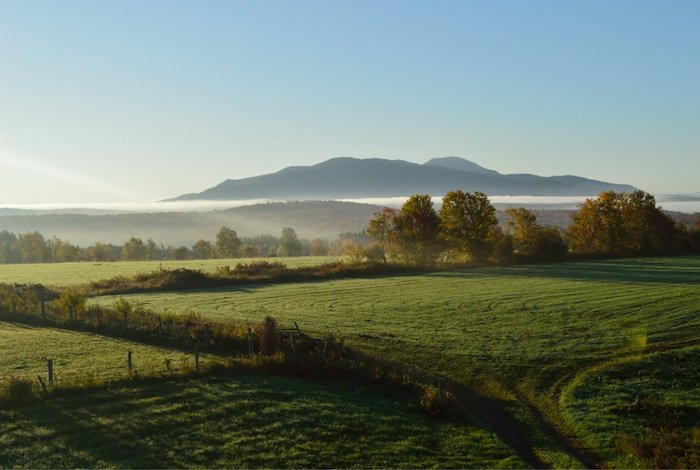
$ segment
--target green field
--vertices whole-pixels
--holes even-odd
[[[159,311],[179,313],[194,312],[214,318],[258,321],[266,315],[274,315],[284,325],[297,321],[302,329],[316,335],[334,334],[345,338],[346,344],[443,374],[494,398],[502,399],[521,427],[532,437],[534,450],[543,460],[559,466],[575,466],[537,424],[536,413],[542,413],[564,427],[563,433],[588,437],[559,419],[558,406],[561,390],[590,368],[616,358],[639,355],[660,346],[700,338],[700,257],[670,257],[609,260],[550,265],[496,267],[454,272],[274,285],[257,285],[201,291],[131,295],[126,297]],[[592,450],[604,457],[608,454],[593,441]],[[111,304],[115,298],[101,298],[94,302]]]
[[[316,282],[257,285],[171,293],[151,293],[123,296],[154,310],[175,313],[195,312],[216,319],[260,321],[266,315],[273,315],[284,324],[296,321],[302,329],[317,335],[338,334],[351,344],[408,362],[420,361],[431,368],[468,382],[467,372],[476,368],[486,368],[504,377],[544,375],[552,368],[559,369],[644,349],[647,345],[700,336],[700,257],[620,260],[554,265],[498,267],[463,271],[364,279],[353,279]],[[93,301],[109,305],[118,297],[101,297]]]
[[[46,403],[0,411],[0,467],[74,468],[79,467],[164,468],[206,467],[210,468],[257,467],[285,468],[406,467],[410,468],[521,467],[525,464],[490,433],[473,426],[437,420],[413,410],[402,397],[389,397],[351,383],[335,383],[264,376],[241,376],[237,377],[215,377],[129,386],[108,391],[56,398]]]
[[[661,468],[700,468],[700,347],[689,347],[650,355],[627,358],[602,367],[597,367],[583,374],[563,392],[561,402],[565,418],[587,438],[591,446],[601,450],[614,468],[634,467],[638,462],[630,458],[629,451],[635,452],[634,444],[640,437],[643,448],[645,440],[656,447],[654,454],[649,454],[644,462],[645,466]]]
[[[81,333],[52,328],[42,328],[4,322],[0,322],[0,382],[11,377],[35,380],[39,374],[46,378],[48,357],[54,360],[54,375],[59,384],[65,381],[80,380],[88,376],[92,376],[108,380],[128,377],[127,352],[132,350],[132,364],[135,372],[152,373],[163,373],[167,371],[164,360],[169,359],[174,367],[180,367],[183,361],[192,364],[192,356],[166,349],[158,348],[127,341],[113,339],[93,334]],[[200,360],[204,363],[206,357],[202,356]]]
[[[47,263],[31,264],[12,264],[0,265],[0,283],[36,283],[51,286],[71,286],[119,276],[130,276],[140,273],[146,273],[162,268],[171,270],[181,268],[201,270],[205,272],[213,272],[220,266],[234,266],[240,263],[247,263],[261,261],[277,261],[285,264],[290,267],[313,266],[345,259],[342,257],[310,257],[249,258],[173,261],[134,261],[100,262]]]

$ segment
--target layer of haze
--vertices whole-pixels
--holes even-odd
[[[311,165],[336,156],[399,158],[420,163],[437,156],[456,155],[504,173],[571,174],[634,185],[655,193],[697,192],[700,169],[700,37],[698,1],[439,1],[147,1],[21,1],[3,1],[0,17],[0,204],[151,201],[203,190],[229,178],[233,179],[276,171],[288,165]]]

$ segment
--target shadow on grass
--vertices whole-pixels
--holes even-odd
[[[184,381],[157,383],[110,391],[91,392],[79,397],[64,395],[46,403],[13,409],[14,418],[34,436],[33,429],[43,429],[43,439],[35,436],[27,454],[41,447],[43,442],[50,443],[50,456],[38,451],[27,466],[149,468],[222,465],[228,455],[222,447],[233,437],[226,434],[232,430],[237,438],[234,465],[307,467],[368,465],[382,467],[393,464],[385,458],[397,458],[393,465],[402,466],[449,465],[449,456],[436,458],[434,446],[442,431],[430,432],[440,422],[427,417],[414,418],[416,411],[385,408],[398,397],[361,396],[356,403],[352,395],[337,390],[347,388],[329,381],[330,386],[298,379],[266,378],[247,379],[237,376],[234,380],[238,385],[233,388],[223,386],[230,379],[223,376]],[[494,433],[524,461],[536,468],[546,467],[523,442],[516,440],[500,412],[504,405],[496,402],[486,404],[482,399],[473,397],[481,412],[490,420],[499,421],[495,426],[470,423],[472,428],[481,428]],[[373,436],[378,439],[386,438],[389,446],[395,442],[417,442],[416,451],[408,454],[372,454],[381,442],[366,441]],[[7,451],[0,449],[0,463],[11,467],[18,464]],[[331,439],[327,446],[315,450],[307,444],[313,438]],[[355,452],[371,452],[370,460],[356,460]],[[359,411],[368,417],[366,422],[342,416],[354,416]],[[328,421],[324,417],[332,408],[339,417]],[[301,452],[309,455],[294,455],[299,460],[285,461],[288,456]],[[321,409],[308,408],[321,399]],[[148,408],[164,404],[169,406],[155,411]],[[477,446],[473,455],[479,455]]]
[[[450,278],[472,277],[476,274],[489,277],[508,276],[539,277],[543,278],[607,282],[631,282],[682,285],[700,285],[700,257],[686,257],[638,258],[570,262],[551,264],[518,265],[503,267],[484,268],[477,271],[440,272],[431,274],[431,276]]]

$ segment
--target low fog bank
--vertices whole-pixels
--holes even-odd
[[[0,215],[20,215],[29,211],[35,214],[85,214],[89,215],[135,213],[204,212],[229,209],[268,203],[276,203],[285,201],[262,199],[249,200],[219,201],[202,200],[184,201],[129,203],[60,203],[9,205],[0,205]],[[594,198],[598,195],[566,196],[561,197],[549,196],[521,196],[490,196],[489,199],[496,208],[503,209],[510,207],[525,207],[531,209],[543,209],[574,210],[588,198]],[[667,210],[690,213],[700,212],[700,193],[685,194],[656,195],[657,203]],[[386,207],[400,208],[408,196],[393,197],[338,199],[338,201]],[[442,196],[434,196],[433,200],[438,207],[441,202]]]

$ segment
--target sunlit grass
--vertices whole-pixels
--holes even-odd
[[[406,362],[420,362],[429,368],[468,382],[470,370],[487,369],[505,377],[531,376],[540,384],[548,385],[567,369],[616,354],[643,350],[646,346],[700,335],[700,257],[626,260],[532,266],[519,266],[366,279],[353,279],[273,285],[253,285],[208,290],[130,295],[127,299],[158,311],[177,313],[195,312],[210,318],[258,321],[271,314],[287,325],[297,322],[302,329],[317,335],[332,333],[342,336],[348,343],[370,349]],[[117,297],[105,297],[92,300],[97,303],[112,304]]]
[[[32,264],[12,264],[0,266],[0,283],[37,283],[53,286],[66,286],[82,284],[118,276],[131,276],[135,274],[150,272],[161,268],[170,269],[186,268],[200,270],[211,273],[221,266],[234,266],[240,263],[249,263],[263,260],[268,261],[277,261],[285,264],[290,267],[313,266],[345,259],[342,257],[312,257],[249,258],[176,261],[133,261],[99,262],[48,263]]]
[[[47,379],[47,359],[53,359],[54,374],[59,385],[62,381],[79,380],[87,376],[93,376],[106,380],[125,378],[129,375],[127,353],[132,350],[132,364],[134,371],[146,374],[167,372],[165,360],[169,359],[173,367],[180,367],[184,361],[192,367],[193,356],[166,349],[148,346],[137,343],[109,338],[93,334],[81,333],[51,328],[32,327],[4,322],[0,322],[0,382],[11,377],[23,378],[35,381],[38,374]],[[203,365],[205,360],[204,354],[201,359]]]

